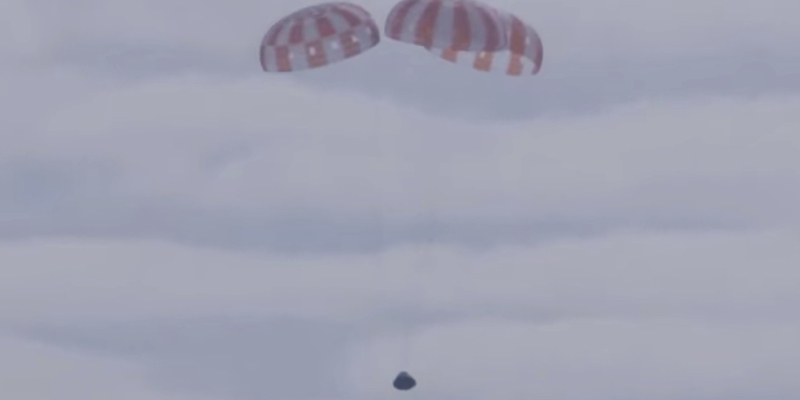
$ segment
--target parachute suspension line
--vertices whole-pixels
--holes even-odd
[[[439,189],[443,183],[441,177],[441,154],[436,150],[437,146],[429,143],[430,137],[426,136],[413,144],[411,155],[406,155],[406,159],[413,161],[413,175],[411,188],[417,192],[413,194],[416,218],[412,221],[410,247],[413,252],[411,259],[412,265],[407,266],[409,273],[407,281],[407,292],[413,314],[417,315],[423,310],[422,305],[429,303],[431,282],[438,268],[437,246],[440,240]],[[414,358],[414,327],[411,322],[412,314],[404,316],[409,322],[405,324],[404,337],[404,355],[403,370],[413,371],[412,365]]]
[[[392,219],[387,217],[387,213],[391,211],[391,207],[387,207],[390,197],[383,179],[390,171],[390,165],[391,156],[387,150],[387,132],[377,129],[373,134],[375,158],[377,164],[375,168],[379,173],[370,184],[373,189],[375,228],[375,271],[381,277],[376,281],[383,285],[387,285],[390,292],[392,291],[392,282],[391,275],[396,268],[392,268],[392,261],[387,262],[386,258],[390,253],[391,244],[389,240],[389,225]],[[383,325],[378,330],[370,329],[368,346],[372,350],[374,343],[373,338],[383,333]],[[375,114],[380,122],[384,120],[384,108],[380,102],[372,103],[376,107]]]
[[[400,315],[402,319],[401,329],[400,370],[405,371],[411,370],[414,348],[413,344],[414,332],[414,327],[410,319],[416,307],[415,303],[421,299],[418,289],[423,280],[418,275],[419,265],[421,261],[421,254],[414,239],[415,227],[419,222],[416,217],[407,222],[406,231],[406,250],[412,252],[407,259],[409,264],[402,267],[405,272],[403,287],[406,304]],[[424,164],[424,160],[420,160],[416,152],[419,147],[415,142],[410,144],[406,141],[403,145],[404,152],[401,157],[404,163],[413,163],[413,176],[404,177],[406,196],[410,201],[407,206],[412,207],[410,215],[415,215],[420,204],[419,196],[420,192],[417,186],[421,178],[424,178],[424,171],[420,171],[420,166]],[[405,140],[411,136],[406,133],[411,131],[401,116],[400,122],[400,133]]]

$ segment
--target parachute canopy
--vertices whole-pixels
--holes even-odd
[[[404,371],[399,373],[393,382],[393,385],[395,389],[404,391],[412,389],[416,386],[416,382],[414,378],[409,374]]]
[[[491,7],[471,0],[402,0],[392,8],[387,18],[384,32],[386,36],[399,41],[435,49],[452,49],[458,51],[498,51],[507,48],[506,28],[498,11]]]
[[[360,6],[345,2],[329,2],[303,8],[281,19],[270,28],[262,39],[260,50],[260,62],[263,70],[267,72],[287,72],[320,67],[335,63],[360,54],[376,46],[380,40],[380,31],[370,14]]]
[[[509,75],[535,74],[539,72],[543,59],[543,48],[541,40],[535,29],[515,15],[501,11],[475,0],[402,0],[393,7],[387,18],[384,33],[388,38],[423,47],[440,58],[454,63],[467,65],[477,70],[491,72],[497,72]]]

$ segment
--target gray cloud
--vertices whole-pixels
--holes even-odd
[[[161,400],[207,400],[209,397],[175,396],[163,394],[148,385],[139,365],[112,358],[98,357],[78,351],[74,351],[20,338],[12,335],[0,338],[0,348],[5,356],[0,364],[0,382],[3,394],[20,398],[47,399],[57,395],[63,398],[98,400],[105,398]]]
[[[9,0],[0,4],[0,103],[7,112],[0,122],[0,273],[0,396],[36,400],[63,399],[210,400],[232,399],[347,400],[394,398],[389,379],[407,368],[421,381],[413,395],[423,400],[510,398],[687,400],[790,399],[799,396],[798,212],[800,190],[798,41],[800,4],[792,0],[552,1],[492,0],[536,25],[546,43],[543,73],[529,79],[504,79],[456,67],[389,40],[364,56],[324,69],[289,75],[262,74],[255,59],[258,41],[271,22],[312,0],[216,2],[145,0],[99,1]],[[363,0],[380,22],[394,0]]]
[[[321,70],[303,72],[287,78],[329,90],[359,90],[370,95],[390,98],[429,113],[460,118],[506,120],[524,120],[541,116],[578,114],[605,110],[612,106],[644,99],[699,95],[718,95],[751,97],[774,94],[796,93],[800,92],[800,79],[795,72],[800,65],[800,58],[788,51],[775,51],[752,45],[689,56],[640,57],[636,55],[615,55],[600,59],[548,59],[546,73],[533,77],[501,78],[450,65],[427,54],[421,49],[405,49],[393,43],[385,43],[364,56]],[[263,74],[251,57],[224,58],[212,53],[176,46],[141,45],[113,43],[74,43],[59,49],[54,58],[60,64],[81,68],[93,73],[124,80],[156,79],[181,74],[201,73],[237,77],[257,76]]]
[[[325,87],[342,88],[357,87],[366,92],[397,99],[408,105],[436,114],[477,119],[523,120],[542,116],[569,115],[602,111],[616,105],[645,99],[700,95],[718,95],[752,97],[768,94],[797,93],[800,89],[800,79],[795,72],[800,64],[800,59],[793,54],[768,52],[756,47],[751,49],[741,48],[734,52],[706,54],[692,57],[632,58],[621,56],[598,60],[548,60],[545,70],[540,76],[504,79],[454,67],[429,56],[423,51],[394,52],[384,49],[370,59],[302,76],[296,79]],[[411,57],[431,58],[419,60],[419,66],[397,69],[392,67],[408,62]]]
[[[220,317],[212,318],[160,321],[146,321],[135,323],[86,323],[67,326],[30,329],[24,335],[46,342],[97,353],[146,361],[148,379],[152,385],[166,391],[232,399],[258,399],[266,397],[277,397],[286,399],[331,398],[345,395],[339,386],[343,377],[330,372],[342,369],[341,358],[348,342],[357,338],[352,330],[334,322],[296,320],[287,318],[259,321]]]
[[[434,210],[413,220],[389,221],[377,211],[335,215],[320,212],[312,208],[305,210],[288,210],[282,215],[266,216],[257,212],[244,212],[161,201],[157,198],[117,197],[107,193],[122,172],[113,163],[82,160],[28,160],[6,163],[0,176],[5,212],[0,237],[9,240],[43,236],[78,235],[88,237],[149,238],[156,237],[192,245],[295,253],[310,252],[373,252],[399,245],[433,242],[487,248],[500,244],[528,244],[568,237],[584,237],[600,235],[621,228],[664,230],[702,230],[737,229],[758,226],[757,219],[737,219],[729,212],[719,212],[719,191],[735,191],[738,187],[760,185],[761,189],[751,203],[762,203],[765,197],[778,200],[774,205],[781,208],[798,198],[798,187],[785,185],[785,181],[768,182],[763,179],[707,182],[663,181],[643,186],[628,194],[629,198],[639,198],[641,206],[607,210],[603,216],[569,218],[567,214],[518,219],[514,221],[496,221],[484,218],[442,218]],[[692,188],[692,198],[670,201],[678,207],[652,206],[651,201],[686,192],[686,188]],[[733,206],[749,202],[741,196]],[[684,206],[694,201],[694,212]]]

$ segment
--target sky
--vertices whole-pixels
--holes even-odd
[[[492,0],[490,4],[518,15],[538,30],[546,50],[540,75],[516,78],[485,74],[435,59],[423,50],[386,39],[363,55],[329,67],[292,74],[266,74],[258,64],[258,43],[271,24],[311,0],[0,0],[0,244],[0,397],[33,400],[497,400],[788,400],[800,397],[800,74],[798,2],[791,0]],[[409,370],[420,384],[413,392],[396,393],[390,383],[400,370]],[[358,0],[382,24],[393,1]]]

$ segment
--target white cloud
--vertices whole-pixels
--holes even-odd
[[[47,146],[46,137],[42,137],[41,127],[43,119],[71,104],[86,102],[99,94],[109,90],[119,90],[117,85],[99,78],[85,75],[70,69],[60,68],[45,68],[30,66],[25,67],[5,65],[0,68],[0,104],[6,112],[0,123],[0,139],[4,145],[0,148],[0,159],[22,158],[36,154],[38,148]]]
[[[388,218],[402,218],[424,212],[471,218],[517,218],[551,216],[590,217],[632,215],[648,210],[667,218],[680,213],[763,223],[797,219],[792,211],[800,195],[798,141],[800,99],[795,97],[719,98],[635,103],[601,114],[573,118],[552,118],[514,124],[473,124],[426,116],[377,99],[345,92],[318,92],[277,79],[224,80],[196,77],[156,82],[110,93],[65,108],[46,121],[46,140],[36,141],[38,151],[48,155],[109,158],[124,165],[125,175],[117,184],[118,195],[159,196],[189,203],[281,213],[294,207],[332,212],[358,212],[382,210]],[[248,150],[230,156],[227,161],[210,167],[207,161],[231,148]]]
[[[64,320],[75,318],[127,319],[152,316],[229,315],[270,316],[281,315],[333,318],[355,318],[411,305],[422,311],[468,312],[539,313],[564,317],[588,315],[637,317],[656,316],[689,316],[727,320],[797,320],[800,296],[795,288],[800,276],[796,266],[800,256],[800,236],[787,232],[695,234],[652,234],[632,232],[583,241],[562,241],[534,247],[502,247],[482,252],[460,248],[397,248],[381,255],[277,256],[223,252],[155,243],[71,240],[18,242],[0,247],[0,265],[11,266],[0,273],[0,316],[15,321]]]
[[[41,33],[41,27],[37,25],[37,20],[31,11],[28,3],[23,0],[5,0],[0,5],[0,48],[2,52],[0,60],[4,60],[4,64],[16,57],[24,59],[36,56],[42,49],[40,48],[42,43]]]
[[[549,60],[576,58],[580,59],[635,54],[661,57],[704,54],[743,45],[758,45],[787,55],[791,45],[800,34],[792,16],[800,12],[797,3],[789,0],[770,0],[757,2],[708,0],[675,2],[622,0],[589,1],[583,0],[532,2],[517,0],[494,0],[489,3],[522,16],[540,30],[545,39]],[[314,0],[261,2],[245,1],[234,3],[173,0],[167,2],[151,0],[119,1],[112,4],[96,0],[77,0],[68,4],[55,1],[40,1],[29,5],[33,12],[32,26],[38,27],[38,36],[47,39],[50,49],[56,50],[72,41],[103,41],[107,43],[174,46],[224,57],[253,59],[255,65],[256,45],[269,25],[298,8],[319,2]],[[357,2],[370,10],[381,25],[394,0],[362,0]]]
[[[800,33],[790,16],[800,11],[798,3],[788,0],[771,0],[759,2],[708,0],[657,1],[616,0],[596,1],[586,0],[531,2],[516,0],[494,0],[490,3],[512,10],[538,27],[542,35],[551,44],[545,48],[557,58],[568,55],[582,59],[588,55],[601,57],[633,55],[637,57],[644,55],[668,58],[676,56],[694,56],[756,45],[762,48],[783,53],[790,38],[797,38]],[[758,60],[742,60],[743,64]]]
[[[462,397],[613,400],[629,395],[652,400],[737,394],[799,394],[800,326],[798,203],[800,199],[800,96],[714,97],[635,102],[592,115],[542,118],[515,123],[471,123],[424,114],[384,99],[345,90],[325,92],[281,76],[260,74],[256,57],[258,40],[272,21],[314,1],[202,2],[183,0],[10,1],[0,4],[0,103],[7,112],[0,124],[2,172],[14,171],[14,162],[62,166],[74,162],[108,161],[112,183],[69,199],[88,208],[110,197],[135,209],[143,201],[264,217],[279,217],[291,212],[314,212],[340,218],[377,212],[392,223],[430,215],[490,222],[548,218],[585,221],[656,218],[724,222],[751,226],[750,231],[685,234],[630,230],[584,240],[554,241],[536,246],[501,246],[483,250],[438,245],[394,247],[379,255],[277,255],[210,250],[174,245],[158,239],[138,241],[36,238],[0,244],[0,320],[2,324],[228,315],[354,319],[413,307],[422,313],[451,312],[465,319],[424,325],[408,339],[381,336],[352,349],[350,391],[368,398],[381,397],[391,375],[406,366],[422,379],[420,393]],[[531,90],[591,84],[594,75],[575,72],[663,60],[736,55],[743,65],[790,57],[800,39],[799,2],[768,0],[758,2],[606,0],[545,1],[493,0],[494,4],[532,21],[546,41],[545,72],[522,86]],[[0,395],[34,400],[51,398],[177,400],[146,387],[141,366],[0,337]],[[161,79],[126,80],[83,67],[138,47],[165,58],[153,61]],[[458,78],[445,82],[421,61],[410,61],[406,69],[373,68],[370,79],[396,80],[460,96]],[[175,59],[253,67],[250,76],[166,73],[160,69]],[[393,0],[363,0],[381,23]],[[412,51],[386,40],[373,59]],[[524,97],[486,95],[475,104],[509,104]],[[127,75],[140,66],[112,65]],[[475,88],[491,81],[475,74]],[[211,71],[206,63],[189,69]],[[543,314],[553,320],[530,322]],[[566,95],[553,103],[573,101]]]
[[[0,337],[0,352],[3,356],[0,360],[0,397],[12,399],[39,400],[63,399],[68,400],[106,400],[111,398],[122,400],[202,400],[194,397],[173,396],[161,393],[148,386],[145,381],[143,368],[135,364],[81,353],[12,337]]]
[[[400,368],[406,368],[417,375],[420,393],[470,399],[509,398],[546,398],[556,400],[607,400],[623,398],[667,399],[734,398],[741,396],[792,398],[800,394],[800,385],[795,377],[800,371],[800,324],[716,324],[697,320],[665,319],[620,320],[610,319],[577,319],[545,324],[533,324],[522,321],[490,319],[477,320],[427,327],[407,337],[386,337],[373,340],[363,346],[353,348],[350,384],[366,398],[385,398],[386,379]]]

